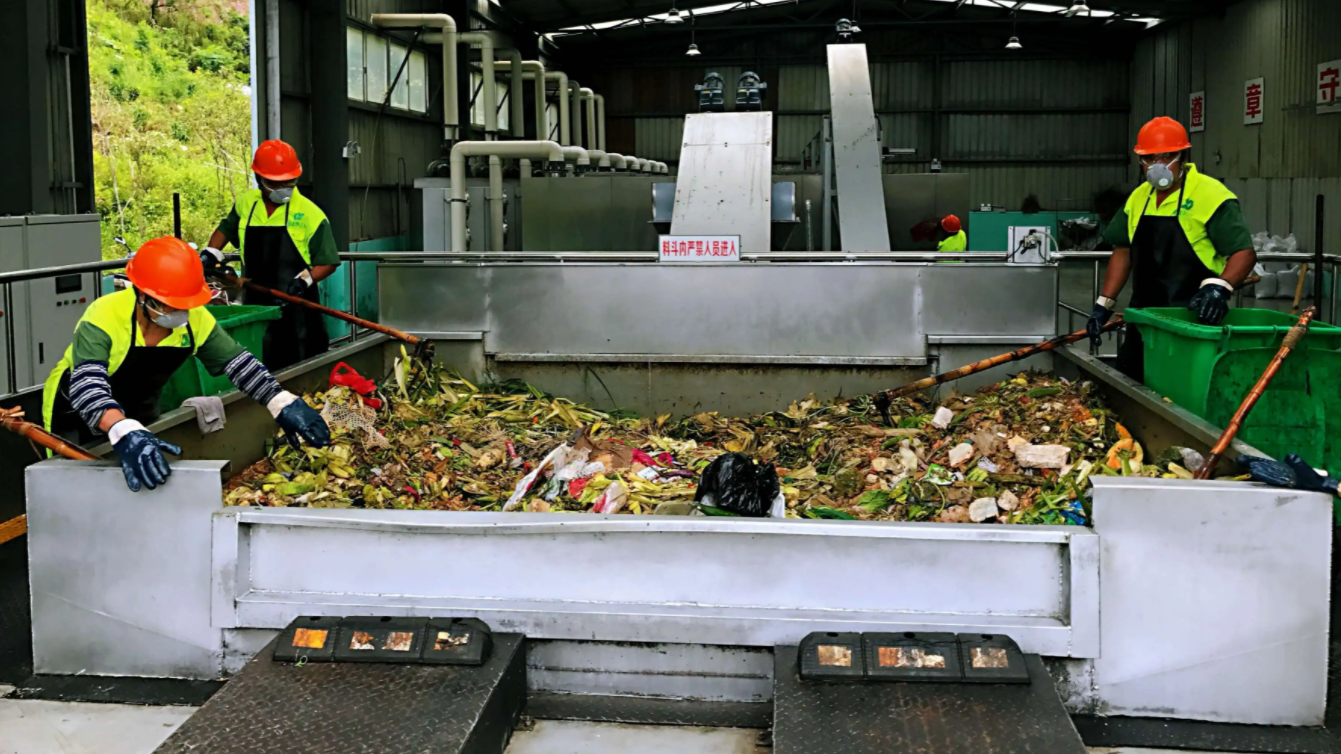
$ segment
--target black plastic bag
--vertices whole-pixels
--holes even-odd
[[[722,455],[713,460],[704,471],[695,494],[695,502],[702,502],[705,496],[711,495],[714,507],[748,517],[768,517],[773,501],[781,491],[775,467],[771,462],[756,464],[746,455],[732,452]]]

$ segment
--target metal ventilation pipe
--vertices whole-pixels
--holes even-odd
[[[435,28],[441,30],[440,35],[428,35],[438,37],[442,44],[442,71],[444,91],[443,101],[444,115],[444,141],[455,142],[459,133],[459,113],[457,91],[456,56],[457,33],[455,23],[451,16],[444,14],[373,14],[370,20],[374,27],[396,29]]]
[[[543,159],[548,161],[557,162],[564,160],[564,153],[559,145],[552,141],[479,141],[457,142],[452,148],[450,157],[451,251],[458,253],[466,251],[466,160],[467,156],[490,155],[491,221],[496,231],[494,240],[495,250],[501,250],[502,240],[502,173],[500,157]]]
[[[549,131],[545,89],[548,76],[543,63],[539,61],[522,61],[523,79],[535,81],[534,86],[536,117],[536,131],[538,139],[546,139]],[[503,61],[496,64],[496,66],[510,69],[514,67],[510,61]],[[518,104],[521,99],[517,99]]]
[[[586,104],[586,149],[599,149],[597,125],[595,93],[590,88],[584,87],[580,89],[580,96]]]
[[[601,150],[606,150],[606,126],[605,103],[603,95],[599,94],[595,94],[596,112],[596,119],[598,124],[597,135],[597,148]]]
[[[611,167],[611,163],[608,154],[602,150],[594,149],[588,149],[587,153],[591,163],[599,168],[608,170]]]
[[[570,113],[572,120],[570,145],[577,146],[588,146],[583,143],[581,99],[581,87],[579,83],[571,79],[568,82],[568,95],[570,102]]]

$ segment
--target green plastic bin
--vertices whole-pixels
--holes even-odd
[[[1140,329],[1144,344],[1146,386],[1217,426],[1225,427],[1279,348],[1284,337],[1298,317],[1265,309],[1232,309],[1221,327],[1196,324],[1194,312],[1183,308],[1127,309],[1123,317]],[[1292,352],[1253,409],[1237,437],[1277,459],[1292,452],[1334,472],[1341,471],[1341,327],[1314,322],[1296,350]]]
[[[280,319],[280,307],[239,305],[235,306],[206,306],[207,310],[215,317],[218,326],[223,328],[237,343],[260,359],[262,353],[263,336],[270,321]],[[225,376],[213,377],[199,360],[192,358],[179,368],[164,387],[160,396],[159,409],[164,412],[178,408],[186,398],[208,395],[218,395],[233,389],[231,381]]]

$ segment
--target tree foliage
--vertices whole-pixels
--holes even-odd
[[[172,193],[181,193],[184,238],[202,244],[248,183],[251,136],[248,19],[237,12],[238,0],[88,0],[87,9],[97,210],[103,215],[102,244],[105,259],[125,255],[113,239],[123,235],[133,249],[147,239],[172,233]]]

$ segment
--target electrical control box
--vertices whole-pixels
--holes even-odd
[[[0,393],[11,393],[42,384],[71,341],[75,326],[98,293],[101,272],[85,272],[10,284],[7,292],[0,285],[0,339],[5,343],[0,352]],[[0,272],[11,272],[92,262],[101,260],[100,215],[37,215],[18,217],[0,217]],[[13,333],[12,343],[7,334]]]

